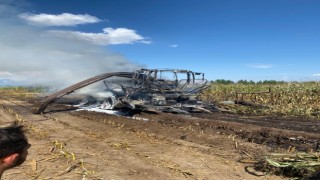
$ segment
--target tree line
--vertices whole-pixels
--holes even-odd
[[[236,81],[222,79],[219,79],[215,80],[211,80],[210,83],[219,84],[283,84],[287,83],[286,81],[282,81],[270,80],[256,81],[256,82],[252,80],[239,80],[235,82]]]

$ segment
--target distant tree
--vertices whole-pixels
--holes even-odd
[[[256,84],[263,84],[263,81],[259,80],[261,81],[256,82]]]
[[[214,81],[210,81],[213,83],[220,84],[233,84],[235,83],[231,80],[219,79],[218,79]]]
[[[246,80],[240,80],[236,82],[239,84],[248,84],[248,81]]]
[[[266,84],[273,85],[278,84],[282,84],[287,83],[285,81],[281,81],[271,80],[265,80],[261,82],[263,83],[261,84]]]
[[[238,80],[237,82],[231,81],[233,80],[218,79],[216,80],[211,80],[210,83],[221,84],[236,84],[234,83],[247,85],[262,84],[269,85],[284,84],[289,82],[284,81],[268,80],[260,80],[256,82],[252,80]]]

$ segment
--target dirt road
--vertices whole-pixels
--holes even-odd
[[[302,148],[313,148],[318,135],[302,132],[297,135],[286,130],[262,127],[257,125],[250,125],[241,123],[224,121],[214,116],[208,117],[195,117],[166,114],[140,114],[137,118],[144,118],[149,120],[128,119],[111,115],[80,111],[67,111],[37,115],[32,113],[33,104],[26,101],[3,97],[0,101],[0,124],[4,125],[17,120],[26,127],[29,140],[32,145],[27,161],[21,166],[5,172],[3,179],[139,179],[245,179],[284,179],[277,176],[266,176],[250,167],[250,161],[250,157],[262,155],[272,149],[278,142],[279,146],[290,142]],[[299,143],[303,139],[307,143]]]

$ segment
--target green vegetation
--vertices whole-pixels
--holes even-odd
[[[251,102],[258,105],[262,105],[269,108],[254,108],[239,106],[234,106],[232,111],[236,113],[249,114],[256,114],[265,115],[267,114],[301,116],[313,116],[320,117],[320,82],[299,82],[265,81],[258,82],[244,81],[240,81],[236,83],[232,83],[231,81],[223,80],[217,80],[210,83],[210,87],[202,93],[201,98],[206,101],[217,103],[221,101],[242,101]]]
[[[301,152],[297,152],[293,153],[289,152],[287,153],[276,153],[268,154],[265,158],[260,160],[255,163],[255,168],[268,174],[274,174],[289,177],[296,179],[300,179],[306,177],[305,179],[319,179],[320,163],[320,158],[319,153],[315,152],[307,152],[309,153]]]

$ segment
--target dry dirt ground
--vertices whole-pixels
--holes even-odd
[[[131,119],[100,113],[81,111],[67,111],[53,112],[40,115],[32,113],[36,105],[28,101],[6,97],[0,97],[0,125],[5,125],[14,121],[18,121],[27,128],[27,135],[32,146],[29,150],[29,155],[25,163],[17,168],[6,171],[2,179],[117,179],[244,179],[248,180],[255,179],[287,179],[282,177],[271,175],[266,176],[261,172],[255,171],[252,165],[253,159],[275,150],[279,151],[294,147],[300,150],[319,149],[319,121],[311,120],[292,119],[275,117],[265,117],[243,116],[217,113],[211,114],[197,114],[193,116],[166,114],[149,114],[143,113],[136,115],[137,119]]]

